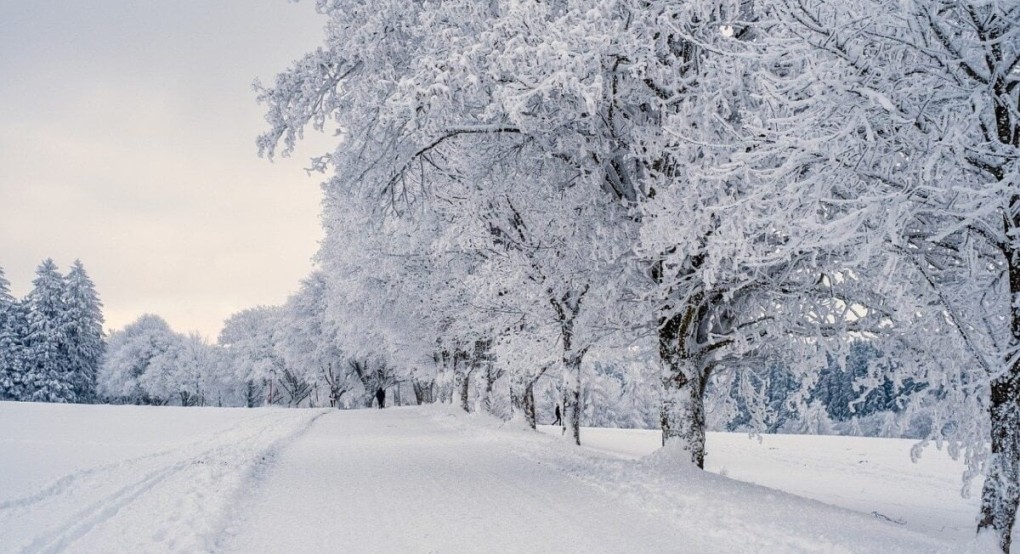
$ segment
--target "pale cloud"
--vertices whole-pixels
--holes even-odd
[[[81,258],[101,293],[109,328],[118,328],[146,312],[159,313],[178,330],[197,330],[214,339],[225,316],[249,306],[281,303],[309,270],[320,234],[318,175],[309,177],[302,171],[308,157],[325,150],[330,141],[319,136],[292,158],[271,163],[257,158],[253,140],[264,126],[250,86],[255,76],[267,80],[321,40],[321,22],[309,2],[293,4],[280,0],[181,1],[169,2],[120,0],[0,2],[0,130],[0,262],[18,295],[27,293],[37,264],[51,256],[65,269],[74,258]]]

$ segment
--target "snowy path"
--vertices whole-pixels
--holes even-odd
[[[282,453],[222,545],[224,552],[356,552],[363,553],[552,552],[761,553],[923,552],[954,551],[945,544],[860,514],[707,474],[668,475],[653,462],[644,464],[610,458],[532,433],[501,429],[483,419],[448,415],[436,410],[394,409],[337,413],[324,416]]]
[[[610,502],[594,489],[546,465],[520,457],[490,443],[440,425],[414,410],[340,412],[323,418],[281,455],[278,466],[272,470],[251,514],[233,531],[237,539],[225,549],[232,552],[361,552],[366,553],[555,552],[559,554],[603,552],[703,552],[653,516]]]

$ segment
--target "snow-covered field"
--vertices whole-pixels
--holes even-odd
[[[682,552],[686,553],[833,552],[962,552],[970,546],[977,500],[959,497],[961,465],[939,451],[927,451],[919,464],[909,462],[910,441],[837,437],[769,436],[760,441],[736,434],[712,434],[709,441],[708,474],[684,469],[670,452],[655,451],[659,440],[656,432],[588,429],[581,436],[590,446],[579,450],[550,435],[559,431],[546,427],[541,434],[442,407],[350,411],[82,406],[0,403],[0,552]]]
[[[256,474],[288,440],[303,431],[322,411],[173,408],[0,403],[0,552],[198,552],[211,550],[231,517],[232,509]]]

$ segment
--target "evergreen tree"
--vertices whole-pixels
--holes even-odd
[[[8,323],[7,339],[0,338],[0,341],[8,342],[11,346],[11,373],[12,381],[11,400],[27,400],[27,375],[29,360],[26,344],[28,332],[27,299],[16,299],[12,306]]]
[[[731,431],[747,429],[769,433],[780,433],[788,423],[798,419],[799,413],[797,409],[790,401],[801,387],[801,381],[785,365],[773,363],[761,368],[754,368],[743,371],[728,380],[729,392],[735,411],[725,427]]]
[[[897,383],[887,377],[895,372],[894,362],[868,342],[855,341],[850,344],[843,365],[830,356],[828,366],[820,371],[817,382],[811,392],[811,399],[821,402],[826,408],[829,417],[835,422],[842,422],[883,412],[899,413],[908,396],[927,387],[924,383],[918,383],[908,378]]]
[[[51,402],[73,402],[77,400],[69,372],[64,296],[64,281],[52,259],[46,259],[37,270],[32,290],[27,299],[27,333],[25,343],[25,376],[26,384],[24,400]]]
[[[856,340],[849,344],[844,356],[826,355],[827,364],[819,370],[813,383],[804,383],[784,364],[774,364],[763,369],[749,370],[726,382],[735,412],[725,425],[729,431],[749,429],[771,433],[792,431],[807,432],[812,429],[832,428],[832,424],[849,423],[843,427],[853,434],[864,434],[857,419],[880,414],[896,414],[901,412],[910,395],[925,389],[927,385],[911,379],[895,382],[887,376],[895,371],[894,362],[869,342]],[[803,395],[803,402],[796,402],[797,395]],[[887,436],[900,436],[897,432]]]
[[[24,394],[23,387],[21,356],[22,328],[23,330],[21,306],[10,293],[10,284],[0,267],[0,400],[20,400]]]
[[[102,305],[96,292],[94,284],[87,275],[80,260],[76,260],[67,276],[64,297],[66,324],[65,331],[67,339],[68,371],[76,401],[81,402],[94,402],[96,397],[96,383],[98,371],[106,346],[102,325],[104,320],[101,309]]]

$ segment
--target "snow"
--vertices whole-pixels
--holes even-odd
[[[538,552],[554,549],[558,552],[633,552],[637,543],[644,552],[671,552],[681,537],[672,532],[662,537],[655,531],[669,524],[636,508],[592,500],[599,498],[599,492],[540,461],[513,455],[487,440],[440,425],[417,410],[394,409],[381,412],[359,411],[325,419],[280,457],[280,469],[261,491],[254,508],[234,531],[227,552],[323,552],[346,547],[356,552]]]
[[[910,451],[918,441],[903,439],[802,435],[763,435],[759,438],[740,433],[710,433],[707,442],[706,469],[713,473],[779,490],[897,522],[909,529],[953,540],[967,540],[975,531],[982,480],[978,479],[971,484],[968,499],[961,495],[961,477],[964,471],[964,463],[933,447],[924,450],[918,463],[911,462]],[[627,459],[637,459],[652,453],[661,446],[661,433],[655,430],[605,429],[583,428],[582,437],[586,447]],[[542,432],[553,435],[560,434],[560,427],[540,426]]]
[[[324,412],[320,410],[261,410],[0,403],[0,552],[207,552],[220,534],[242,488],[279,447]]]
[[[709,434],[708,473],[684,466],[682,454],[657,449],[656,432],[584,428],[582,437],[590,446],[578,449],[559,437],[531,431],[484,416],[462,414],[447,406],[350,411],[89,406],[0,403],[0,552],[536,552],[723,552],[736,553],[863,552],[914,553],[978,551],[971,537],[977,500],[958,497],[960,465],[938,451],[926,452],[919,465],[909,462],[910,441],[838,437],[769,436],[760,441],[738,434]]]

